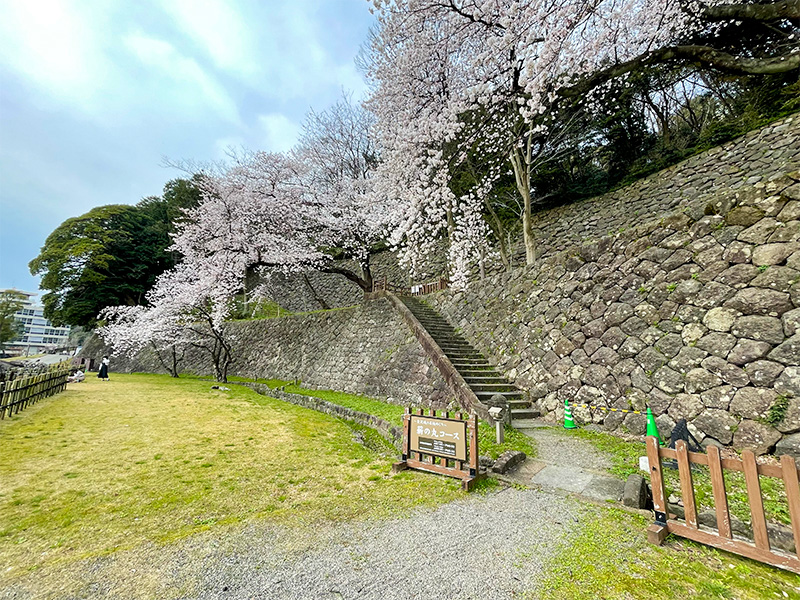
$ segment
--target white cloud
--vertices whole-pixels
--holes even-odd
[[[145,65],[160,72],[162,76],[175,87],[168,93],[166,89],[160,91],[164,101],[171,101],[187,106],[210,106],[226,120],[239,126],[240,121],[236,104],[221,85],[204,71],[196,61],[181,54],[168,42],[150,37],[139,32],[124,36],[123,44]]]
[[[271,113],[259,115],[258,121],[264,132],[264,149],[269,151],[278,152],[288,151],[296,144],[300,129],[299,125],[282,114],[278,113]]]
[[[218,68],[247,77],[257,72],[258,68],[254,60],[255,54],[251,32],[252,26],[236,10],[231,3],[223,0],[165,0],[161,6],[173,19],[178,28],[191,37],[198,47],[207,54]]]
[[[88,109],[105,83],[111,67],[100,51],[102,26],[106,14],[99,10],[90,14],[82,12],[83,5],[53,0],[9,1],[0,5],[0,62],[44,88],[53,95]]]

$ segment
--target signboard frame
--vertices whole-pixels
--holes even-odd
[[[393,465],[391,472],[395,473],[409,468],[454,477],[462,480],[462,488],[466,491],[470,491],[480,476],[478,465],[478,417],[473,414],[466,417],[461,413],[456,413],[453,419],[448,411],[441,411],[438,417],[435,409],[429,409],[427,416],[425,409],[419,409],[414,412],[408,407],[403,420],[403,433],[402,460]],[[423,440],[430,442],[447,441],[448,436],[440,437],[438,429],[435,439],[430,431],[425,438],[426,421],[447,422],[444,428],[445,432],[451,434],[457,431],[462,431],[466,434],[463,440],[464,444],[464,453],[455,448],[456,455],[448,454],[451,450],[440,444],[424,443],[420,446],[416,427],[423,421]],[[435,428],[429,422],[426,426],[431,429]],[[415,427],[412,434],[412,421]]]

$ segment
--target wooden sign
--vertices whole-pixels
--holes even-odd
[[[418,452],[463,461],[467,460],[467,422],[462,420],[410,415],[410,448],[412,452]]]
[[[452,419],[447,411],[441,411],[438,417],[434,409],[429,409],[427,416],[422,408],[414,415],[408,408],[404,417],[403,449],[402,460],[394,464],[392,469],[394,473],[410,468],[449,476],[461,479],[463,489],[469,491],[479,477],[478,462],[478,422],[476,414],[465,418],[459,412]]]

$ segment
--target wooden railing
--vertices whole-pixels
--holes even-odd
[[[43,373],[20,377],[10,381],[0,382],[0,419],[4,419],[6,415],[13,415],[42,399],[63,391],[66,387],[69,370],[63,367],[56,370]]]
[[[382,279],[374,280],[372,292],[387,291],[404,296],[420,296],[447,289],[448,285],[448,281],[442,277],[439,280],[420,284],[415,284],[408,287],[400,286],[388,281],[387,277],[383,277]]]
[[[684,440],[677,441],[675,449],[660,448],[656,437],[647,437],[647,450],[656,522],[648,528],[648,541],[660,545],[669,533],[677,535],[800,574],[800,489],[798,469],[793,458],[787,455],[781,456],[780,465],[757,464],[754,453],[744,449],[741,459],[722,459],[716,446],[708,446],[707,454],[690,452]],[[783,479],[795,546],[794,555],[771,548],[762,498],[759,476]],[[735,539],[733,535],[725,482],[724,470],[744,472],[754,540]],[[717,529],[700,528],[690,464],[706,465],[709,469],[716,517]],[[685,515],[684,522],[679,522],[669,512],[661,458],[676,459],[678,468],[681,494]]]

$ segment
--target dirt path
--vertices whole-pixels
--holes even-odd
[[[153,545],[79,563],[64,571],[33,574],[22,584],[0,592],[0,598],[134,598],[237,599],[242,598],[285,599],[352,599],[382,600],[436,597],[446,599],[518,598],[524,592],[534,592],[546,562],[566,535],[578,530],[581,511],[578,501],[536,490],[521,490],[514,487],[448,504],[432,511],[420,511],[407,518],[360,524],[339,524],[301,530],[259,525],[206,533],[168,546]]]

